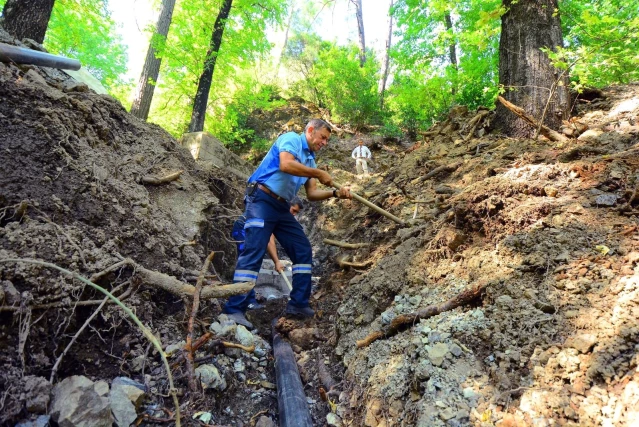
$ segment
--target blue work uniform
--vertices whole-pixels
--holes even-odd
[[[234,222],[231,234],[232,237],[235,241],[237,246],[237,251],[238,257],[244,249],[245,245],[246,235],[244,227],[246,218],[242,215]],[[256,295],[254,290],[251,290],[248,295],[248,304],[257,303]]]
[[[291,175],[280,171],[280,152],[287,152],[293,155],[295,160],[308,167],[316,168],[314,153],[310,151],[305,135],[291,132],[279,136],[259,166],[249,179],[249,184],[256,183],[266,187],[269,193],[257,188],[246,197],[245,222],[244,229],[246,236],[244,249],[238,257],[233,282],[257,281],[259,271],[271,234],[275,236],[293,263],[292,269],[293,279],[289,305],[299,308],[308,307],[311,290],[311,274],[312,252],[310,243],[299,223],[290,212],[290,202],[308,178]],[[247,294],[230,297],[223,311],[227,313],[245,312],[254,294],[254,290]]]

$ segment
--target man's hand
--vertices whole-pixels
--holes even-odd
[[[343,199],[352,199],[352,195],[350,192],[350,187],[346,186],[344,186],[337,190],[337,194],[338,198]]]
[[[326,186],[331,187],[332,187],[332,179],[331,175],[327,172],[319,169],[315,169],[319,172],[318,173],[316,177],[320,183],[321,183]]]
[[[278,260],[275,264],[275,269],[278,273],[282,273],[284,270],[284,265]]]

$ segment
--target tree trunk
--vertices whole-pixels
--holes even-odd
[[[288,43],[289,33],[292,21],[292,18],[296,10],[296,9],[293,5],[289,14],[288,20],[285,33],[284,41],[281,53],[278,59],[275,73],[275,77],[277,80],[281,63],[286,51],[287,45]]]
[[[357,22],[358,24],[359,44],[360,54],[360,67],[364,67],[366,60],[365,41],[364,28],[362,8],[362,0],[351,0],[354,5],[355,5]]]
[[[2,13],[3,17],[0,23],[7,32],[19,40],[26,38],[32,39],[41,44],[44,40],[48,24],[54,5],[54,0],[8,0],[5,5]]]
[[[453,38],[451,36],[451,41],[449,45],[449,58],[452,66],[455,71],[455,79],[452,83],[451,93],[454,97],[457,91],[457,74],[458,66],[456,52],[456,44]],[[452,19],[449,11],[445,15],[445,23],[446,29],[452,33],[453,29]]]
[[[389,64],[390,60],[389,57],[391,45],[392,38],[393,18],[392,20],[391,10],[395,1],[391,0],[390,1],[388,16],[388,30],[387,37],[385,45],[385,50],[382,65],[381,72],[381,76],[379,81],[378,90],[378,94],[380,98],[380,108],[384,109],[383,108],[384,102],[384,93],[388,76],[389,70]]]
[[[198,86],[194,102],[192,115],[188,130],[190,132],[199,132],[203,131],[208,97],[212,81],[213,74],[217,57],[222,41],[226,21],[228,18],[232,6],[233,0],[225,0],[216,19],[209,48],[206,55],[203,72],[199,79]]]
[[[505,89],[504,98],[510,102],[523,108],[525,112],[544,124],[550,128],[558,129],[562,119],[568,120],[570,108],[568,85],[568,76],[552,66],[548,56],[539,49],[546,47],[556,51],[556,46],[563,46],[560,17],[556,13],[558,0],[521,1],[503,0],[503,4],[508,10],[502,17],[502,26],[499,50],[499,82]],[[497,115],[494,126],[511,137],[532,137],[536,132],[520,118],[511,113],[500,102],[496,108]]]
[[[153,46],[153,39],[152,39],[149,45],[143,69],[137,86],[134,100],[130,112],[137,117],[146,121],[148,117],[156,83],[158,78],[161,62],[161,58],[157,56],[156,50]],[[176,0],[163,0],[159,17],[156,26],[156,32],[153,38],[159,37],[165,39],[168,33]]]

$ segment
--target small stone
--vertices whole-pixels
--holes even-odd
[[[600,206],[613,206],[617,204],[617,196],[614,194],[609,193],[605,193],[600,195],[595,198],[595,203]]]
[[[563,346],[576,349],[581,353],[587,353],[593,348],[597,341],[596,335],[591,334],[580,334],[573,337],[568,338]]]
[[[549,197],[556,197],[558,193],[558,191],[555,187],[549,186],[545,186],[544,189],[545,194]]]
[[[458,357],[462,355],[463,351],[459,345],[455,344],[451,344],[450,347],[450,352],[456,357]]]
[[[455,417],[456,415],[456,411],[449,407],[447,407],[447,408],[439,412],[439,417],[445,421],[447,421]]]
[[[213,389],[223,391],[227,386],[226,382],[220,374],[218,370],[215,366],[211,365],[204,364],[197,367],[195,370],[196,377],[200,379],[203,389]]]
[[[449,351],[448,345],[444,343],[437,343],[432,347],[428,349],[428,356],[432,364],[440,367]]]
[[[326,415],[326,421],[328,426],[336,427],[340,427],[342,426],[342,422],[341,418],[334,413],[331,412]]]

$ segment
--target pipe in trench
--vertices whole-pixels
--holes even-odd
[[[294,354],[291,347],[280,335],[276,330],[274,321],[272,326],[273,340],[273,350],[275,361],[275,366],[277,387],[279,416],[279,427],[313,427],[312,421],[303,387]]]
[[[29,49],[15,46],[3,43],[0,43],[0,62],[13,62],[19,64],[28,64],[61,69],[78,70],[81,68],[81,64],[78,60]]]

